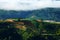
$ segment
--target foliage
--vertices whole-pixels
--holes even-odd
[[[54,39],[59,40],[60,36],[59,37],[60,33],[60,25],[59,24],[55,24],[43,22],[38,22],[35,20],[31,20],[31,23],[33,23],[33,26],[31,26],[27,25],[29,24],[25,25],[26,26],[26,30],[21,30],[19,27],[18,29],[15,27],[13,23],[5,22],[1,22],[0,25],[0,40],[41,40],[39,39],[44,40],[56,40]],[[30,21],[30,20],[29,19],[29,21]],[[24,25],[23,24],[23,26],[24,26]],[[8,28],[8,26],[9,26],[9,27]]]

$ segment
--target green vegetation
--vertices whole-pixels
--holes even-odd
[[[60,24],[52,23],[43,22],[39,22],[36,20],[30,20],[32,21],[28,20],[19,20],[19,18],[16,22],[15,20],[12,22],[8,21],[10,22],[6,21],[7,22],[3,21],[5,22],[0,22],[0,40],[60,40],[60,35],[59,37],[60,33]],[[23,29],[24,29],[24,30],[23,31]]]

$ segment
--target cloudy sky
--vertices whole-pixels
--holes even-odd
[[[59,7],[60,9],[60,1],[52,0],[0,0],[0,9],[11,10],[31,10],[43,8],[48,7]]]

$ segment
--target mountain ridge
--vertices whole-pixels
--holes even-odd
[[[33,10],[29,11],[31,10],[25,11],[21,11],[9,10],[0,10],[0,19],[4,19],[13,18],[29,18],[33,16],[36,16],[35,20],[36,19],[40,19],[51,20],[60,21],[60,15],[59,17],[60,13],[60,8],[44,8],[42,9]]]

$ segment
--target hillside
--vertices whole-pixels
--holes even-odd
[[[18,20],[7,19],[7,20],[0,21],[0,40],[59,40],[60,38],[59,34],[60,36],[60,24],[47,22],[40,21],[34,20],[20,20],[16,19]]]

